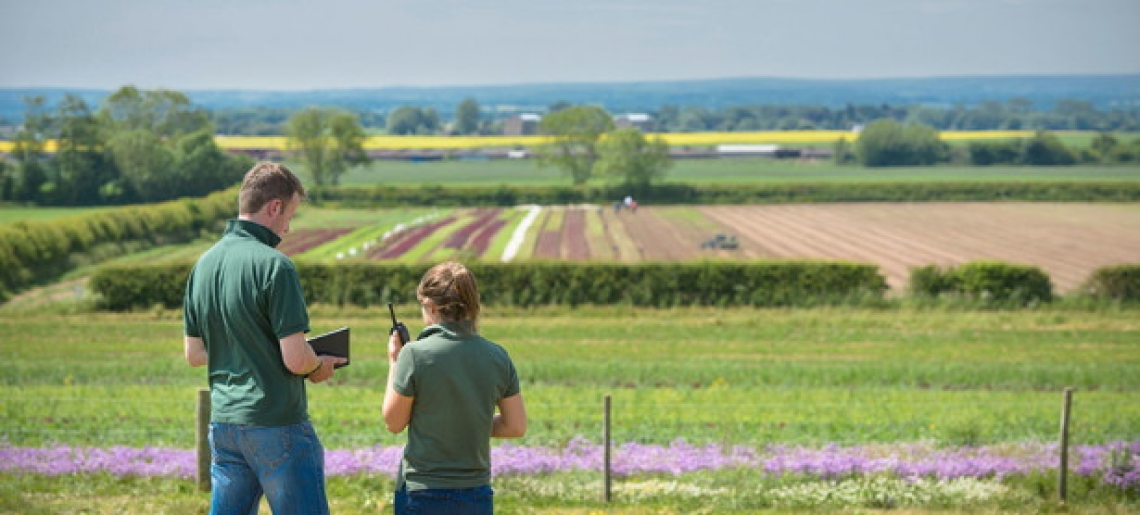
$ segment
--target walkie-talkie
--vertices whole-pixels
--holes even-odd
[[[410,344],[410,336],[407,327],[401,322],[397,320],[392,303],[390,301],[388,305],[393,325],[389,332],[390,336],[394,332],[398,332],[402,345]]]

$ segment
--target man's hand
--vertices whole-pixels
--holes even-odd
[[[346,363],[348,359],[341,357],[325,355],[317,357],[321,362],[321,366],[314,372],[308,375],[308,379],[314,384],[323,382],[333,377],[335,370],[335,365]]]

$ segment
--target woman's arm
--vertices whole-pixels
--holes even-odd
[[[399,433],[406,428],[410,420],[414,397],[407,397],[395,391],[393,384],[398,356],[403,345],[397,332],[390,335],[388,350],[389,358],[389,368],[387,385],[382,408],[382,412],[387,430],[393,433]]]
[[[527,428],[527,420],[524,402],[521,393],[502,399],[498,404],[499,413],[494,416],[491,436],[497,438],[518,438],[525,435]]]

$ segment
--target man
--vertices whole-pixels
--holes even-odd
[[[333,377],[335,365],[346,361],[343,357],[317,356],[304,338],[310,322],[297,271],[290,259],[275,249],[289,229],[291,221],[306,192],[297,177],[283,165],[263,161],[246,173],[240,189],[238,218],[229,220],[223,237],[198,260],[189,277],[184,300],[185,356],[191,367],[207,365],[212,407],[209,437],[212,455],[211,473],[213,488],[211,513],[256,513],[264,493],[274,514],[328,514],[324,474],[323,448],[308,419],[305,379],[317,384]]]

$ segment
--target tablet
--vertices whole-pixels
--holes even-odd
[[[347,327],[344,327],[307,339],[307,341],[316,353],[318,355],[330,355],[344,358],[348,360],[350,356],[350,329]],[[350,364],[347,360],[345,363],[335,365],[336,369]]]

